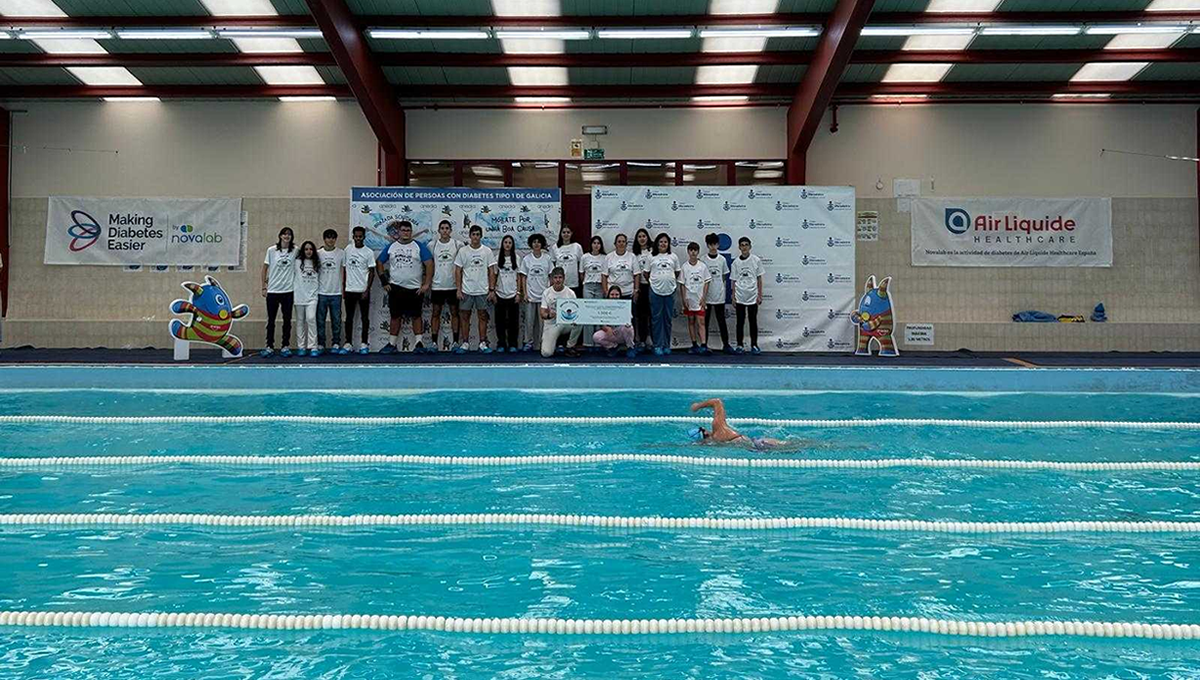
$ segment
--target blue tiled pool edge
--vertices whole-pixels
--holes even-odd
[[[0,367],[0,389],[261,389],[300,390],[367,389],[686,389],[690,391],[759,390],[978,392],[1025,392],[1200,393],[1200,369],[1070,368],[940,368],[725,366],[697,365],[443,365],[428,365],[288,366],[29,365]]]

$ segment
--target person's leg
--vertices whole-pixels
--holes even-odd
[[[294,302],[294,293],[283,293],[280,300],[283,324],[282,329],[281,348],[289,348],[292,334],[292,317]]]
[[[637,337],[640,343],[647,344],[651,341],[651,310],[649,292],[649,285],[644,285],[639,288],[637,301],[634,307],[636,323],[635,328],[637,332]]]
[[[267,314],[268,318],[266,326],[266,348],[273,349],[274,345],[274,336],[276,316],[279,310],[281,295],[276,293],[268,293],[266,300]]]
[[[414,337],[414,349],[423,349],[423,343],[424,321],[421,302],[418,302],[414,317],[412,319],[412,326]]]
[[[361,344],[364,348],[369,346],[370,320],[370,300],[367,292],[364,292],[358,301],[359,313],[361,321]]]
[[[572,350],[579,345],[582,339],[582,333],[583,327],[578,324],[573,324],[570,326],[569,339],[566,346]]]
[[[715,306],[717,311],[717,321],[724,350],[729,348],[729,334],[727,326],[726,313],[726,304],[724,303]]]
[[[516,351],[519,347],[519,328],[520,314],[519,305],[515,298],[507,302],[506,307],[509,313],[509,319],[507,324],[508,338],[507,344],[511,351]]]
[[[319,349],[324,349],[326,346],[326,318],[330,313],[330,296],[324,295],[318,295],[318,299],[316,305],[316,343]]]
[[[342,301],[340,296],[329,296],[330,300],[331,322],[332,345],[335,349],[341,346],[341,333]]]
[[[521,330],[524,340],[524,344],[525,348],[540,347],[540,342],[535,345],[535,340],[540,340],[540,338],[535,338],[535,327],[537,320],[538,303],[525,301],[521,303],[522,311]]]
[[[618,344],[623,344],[630,349],[634,349],[636,342],[633,330],[631,326],[619,326],[614,328],[614,341]]]
[[[431,309],[430,330],[431,346],[432,350],[438,350],[440,347],[440,341],[441,319],[443,308],[442,299],[439,295],[440,291],[434,291],[431,295]]]
[[[592,339],[594,344],[607,350],[614,350],[618,345],[615,332],[611,335],[602,329],[595,331],[592,335]]]
[[[673,300],[671,296],[659,295],[651,291],[652,334],[654,346],[659,349],[664,349],[670,344],[670,305]]]
[[[545,358],[549,358],[554,356],[559,334],[561,333],[564,327],[552,322],[546,322],[542,327],[541,355]]]
[[[759,305],[755,304],[748,306],[748,310],[751,344],[753,348],[758,348],[758,325],[757,320]]]
[[[469,334],[471,310],[467,309],[463,309],[460,304],[459,320],[459,324],[460,331],[466,329],[467,333],[459,335],[462,341],[458,348],[465,350],[469,348]]]
[[[742,348],[744,341],[744,324],[746,312],[745,305],[739,304],[735,304],[736,314],[736,330],[737,348]]]
[[[495,319],[496,349],[503,351],[508,347],[508,337],[506,324],[508,320],[508,309],[506,303],[508,301],[498,297],[495,304],[495,311],[494,315]]]
[[[346,344],[352,346],[353,336],[353,324],[356,304],[361,294],[352,292],[344,292],[344,298],[346,310],[345,321]]]
[[[490,348],[488,330],[489,314],[486,307],[482,307],[477,310],[479,337],[479,349]]]
[[[601,283],[587,283],[583,285],[584,293],[583,297],[586,299],[598,299],[604,297]],[[589,325],[580,330],[584,339],[584,344],[589,346],[593,344],[592,339],[597,327],[593,325]]]
[[[707,341],[710,331],[710,322],[714,313],[714,305],[710,304],[705,308],[704,319],[704,327],[701,345],[707,348]]]

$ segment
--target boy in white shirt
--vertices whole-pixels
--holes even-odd
[[[544,322],[541,349],[542,356],[546,358],[553,357],[559,336],[565,332],[569,332],[566,354],[569,357],[579,357],[580,353],[575,347],[582,333],[582,327],[578,324],[557,324],[557,304],[558,300],[576,299],[576,294],[572,289],[565,287],[565,270],[556,266],[550,273],[550,286],[543,291],[540,306],[540,314]]]
[[[526,241],[532,251],[521,258],[518,273],[519,296],[524,300],[523,334],[525,339],[523,351],[533,351],[535,347],[540,348],[541,344],[543,325],[540,313],[540,306],[543,291],[549,286],[549,273],[554,268],[552,256],[545,252],[546,240],[542,234],[534,233]]]
[[[708,251],[707,255],[703,260],[708,266],[711,278],[706,299],[705,327],[703,347],[707,354],[707,339],[709,331],[710,320],[715,317],[717,321],[722,342],[722,353],[733,354],[729,341],[725,312],[726,296],[727,295],[725,278],[729,273],[729,267],[727,257],[719,252],[720,237],[714,233],[710,233],[704,238]]]
[[[681,267],[680,279],[684,286],[684,314],[688,323],[689,336],[692,344],[688,354],[707,354],[707,347],[702,348],[701,341],[705,339],[700,327],[704,316],[711,276],[708,265],[699,260],[700,245],[692,241],[687,247],[688,259]]]
[[[731,264],[731,278],[734,283],[734,298],[737,320],[737,345],[734,353],[743,354],[743,323],[748,315],[750,320],[751,346],[751,353],[757,355],[762,353],[757,344],[758,329],[757,324],[758,308],[762,301],[762,294],[764,269],[758,256],[751,254],[751,240],[747,237],[741,237],[738,242],[740,254]]]
[[[474,224],[469,231],[470,243],[458,250],[455,260],[456,279],[460,311],[459,327],[462,334],[462,343],[455,351],[458,355],[469,351],[470,317],[472,311],[477,311],[479,330],[479,352],[489,355],[492,351],[488,342],[488,304],[495,301],[496,271],[496,262],[491,249],[481,244],[482,228]]]
[[[428,247],[433,257],[434,267],[431,295],[431,353],[441,350],[440,336],[441,320],[443,307],[448,307],[451,333],[454,347],[458,346],[460,334],[459,317],[460,312],[458,299],[455,261],[458,251],[463,244],[452,237],[453,224],[448,220],[443,220],[438,223],[437,231],[438,237],[429,243]]]
[[[366,228],[359,226],[352,230],[353,245],[344,248],[344,293],[345,303],[346,343],[340,353],[347,354],[353,350],[352,342],[355,310],[359,312],[361,328],[361,341],[359,354],[369,353],[369,333],[370,317],[369,310],[370,292],[374,279],[374,266],[377,255],[372,249],[365,246]]]
[[[320,265],[318,295],[316,314],[317,334],[317,346],[312,356],[320,356],[326,347],[326,318],[331,316],[332,332],[332,344],[328,347],[331,354],[344,354],[348,353],[341,347],[342,299],[342,292],[344,281],[344,252],[336,247],[338,232],[333,229],[326,229],[323,233],[324,246],[319,255]]]

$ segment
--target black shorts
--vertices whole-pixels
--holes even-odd
[[[388,298],[389,310],[391,318],[419,318],[422,313],[422,297],[417,290],[404,288],[397,285],[392,285]]]
[[[459,301],[457,294],[457,290],[431,290],[431,303],[435,305],[456,307]]]

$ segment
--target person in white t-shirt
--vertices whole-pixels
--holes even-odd
[[[576,293],[565,286],[565,271],[560,267],[554,267],[549,276],[550,286],[543,291],[540,306],[540,314],[544,322],[541,350],[542,357],[549,358],[554,356],[559,335],[569,333],[566,355],[570,357],[579,357],[580,353],[575,347],[583,328],[577,324],[557,324],[557,304],[559,300],[576,299]]]
[[[653,254],[653,242],[647,229],[639,228],[635,233],[631,249],[636,259],[637,265],[635,271],[640,280],[634,305],[634,325],[638,342],[647,349],[652,348],[650,289],[648,277],[649,271],[649,261]]]
[[[524,341],[523,351],[533,351],[535,347],[540,348],[543,332],[543,324],[540,312],[543,291],[549,286],[549,273],[554,267],[552,258],[545,252],[546,240],[542,234],[534,233],[526,241],[532,251],[521,258],[518,279],[519,294],[524,303],[523,331]]]
[[[520,295],[517,282],[519,267],[515,245],[515,240],[512,235],[505,235],[502,239],[497,253],[496,272],[495,326],[497,339],[497,352],[502,353],[506,351],[514,353],[519,351],[519,321]]]
[[[672,321],[675,311],[675,297],[681,266],[677,256],[671,252],[671,239],[666,233],[661,233],[656,237],[654,253],[648,262],[650,291],[650,302],[652,321],[652,331],[655,355],[671,354],[671,335]]]
[[[737,339],[738,346],[734,349],[736,354],[744,353],[744,321],[748,315],[751,339],[751,354],[762,354],[757,344],[758,334],[757,317],[759,306],[762,302],[763,281],[764,269],[758,256],[751,254],[751,240],[747,237],[741,237],[738,242],[740,255],[733,260],[730,269],[730,276],[734,286],[734,300],[736,309]]]
[[[580,278],[580,264],[583,254],[581,245],[572,241],[574,231],[565,224],[560,227],[560,234],[555,246],[549,251],[556,267],[563,268],[565,276],[565,285],[573,290],[577,297],[582,297],[583,293]]]
[[[423,301],[425,292],[430,289],[433,273],[432,257],[424,243],[414,241],[412,223],[406,220],[390,222],[385,228],[390,235],[394,233],[397,239],[382,250],[377,259],[377,271],[384,283],[384,289],[387,293],[390,317],[389,332],[389,342],[380,351],[381,355],[397,352],[397,343],[404,319],[410,319],[414,338],[413,353],[423,353]]]
[[[689,354],[706,354],[708,350],[700,345],[704,337],[701,328],[704,316],[711,276],[708,265],[699,259],[700,245],[694,241],[687,246],[688,260],[682,264],[680,277],[684,287],[684,314],[687,320],[689,335],[692,344]]]
[[[370,316],[369,312],[370,292],[374,279],[374,266],[377,255],[372,249],[365,246],[366,229],[360,226],[352,230],[353,245],[346,247],[344,251],[344,282],[346,341],[342,354],[353,351],[353,334],[355,309],[359,312],[361,330],[359,354],[369,353],[369,336]]]
[[[706,303],[704,338],[703,347],[707,351],[707,340],[711,318],[716,318],[722,343],[722,352],[729,354],[734,353],[729,341],[725,310],[726,298],[727,294],[726,277],[729,273],[729,269],[727,256],[719,252],[720,238],[717,234],[711,233],[704,237],[708,252],[702,260],[708,266],[711,276]]]
[[[278,233],[276,244],[267,250],[262,269],[262,294],[266,301],[268,321],[266,327],[266,346],[260,353],[264,358],[274,355],[275,324],[276,315],[282,311],[282,339],[280,355],[285,358],[291,356],[290,343],[292,332],[292,316],[294,301],[296,247],[294,243],[294,231],[289,227],[283,227]]]
[[[317,337],[316,341],[317,347],[314,356],[319,356],[326,347],[326,318],[331,316],[332,344],[327,347],[332,354],[346,354],[345,350],[341,347],[342,293],[344,282],[344,252],[336,247],[338,232],[333,229],[326,229],[323,233],[323,247],[319,254],[321,268],[319,278],[318,298],[316,312]]]
[[[433,257],[434,269],[430,298],[431,302],[431,352],[438,351],[443,347],[440,336],[442,310],[448,308],[451,334],[454,348],[458,346],[460,335],[459,316],[460,312],[456,278],[455,257],[463,244],[452,237],[453,225],[449,220],[440,220],[437,230],[437,238],[429,242],[428,247]]]
[[[296,275],[294,297],[297,331],[297,356],[304,356],[308,353],[317,356],[316,321],[316,311],[318,299],[319,281],[321,267],[316,245],[311,241],[305,241],[300,247],[295,265]]]
[[[602,238],[594,235],[589,242],[589,252],[583,255],[580,261],[583,294],[582,299],[600,299],[604,297],[603,279],[606,274],[607,260]],[[592,338],[596,327],[589,325],[584,327],[582,334],[585,344],[594,345]]]
[[[454,352],[460,354],[469,351],[470,317],[472,311],[476,311],[478,316],[479,338],[478,350],[485,355],[492,352],[488,342],[488,304],[495,301],[496,271],[495,259],[490,248],[481,245],[482,227],[473,224],[469,232],[470,242],[459,250],[455,259],[456,278],[460,310],[460,327],[462,343]]]
[[[614,251],[606,255],[605,273],[602,279],[602,286],[607,297],[609,288],[618,288],[620,299],[634,300],[637,296],[641,275],[636,257],[628,249],[628,238],[623,234],[617,234],[614,240]]]

